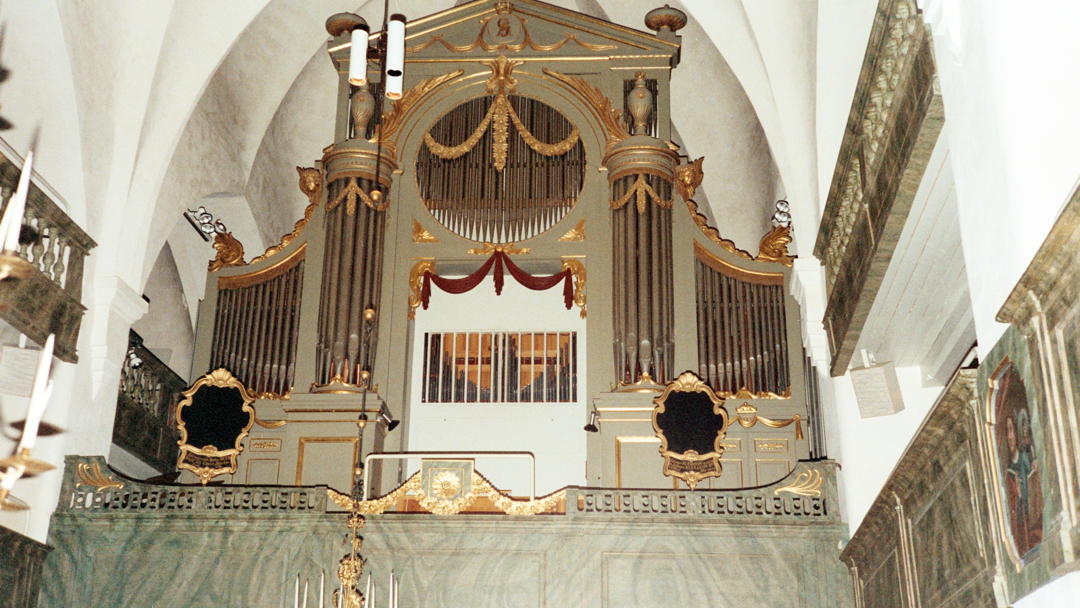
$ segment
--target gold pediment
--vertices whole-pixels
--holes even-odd
[[[674,55],[678,53],[679,45],[650,34],[536,0],[478,0],[408,22],[406,34],[406,62],[461,59],[507,54],[513,57],[530,56],[549,57],[553,55],[567,58]]]

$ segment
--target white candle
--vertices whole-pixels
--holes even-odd
[[[40,354],[33,382],[30,403],[27,410],[26,419],[17,451],[28,450],[33,448],[36,441],[37,432],[51,393],[52,385],[49,379],[55,336],[50,333]]]
[[[337,608],[343,608],[344,588],[343,586],[339,591],[337,604]]]
[[[393,569],[390,574],[389,584],[388,591],[388,608],[394,608],[394,590],[394,574]]]
[[[15,193],[11,196],[0,224],[0,236],[3,240],[0,244],[0,250],[7,251],[17,251],[19,236],[21,230],[32,169],[33,152],[29,151],[23,166]]]
[[[300,608],[299,599],[300,577],[298,573],[296,576],[294,588],[294,608]]]
[[[305,580],[303,590],[303,597],[302,608],[307,608],[308,598],[308,582],[309,581]]]
[[[318,608],[325,608],[324,601],[325,575],[325,570],[321,570],[320,575],[319,599],[318,604]]]
[[[372,579],[369,571],[367,578],[364,595],[365,601],[365,608],[370,608],[374,605],[371,599],[372,593]]]

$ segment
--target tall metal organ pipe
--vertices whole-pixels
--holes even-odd
[[[649,117],[653,110],[654,96],[647,86],[644,74],[639,72],[626,98],[626,108],[633,121],[633,135],[615,144],[602,161],[608,169],[613,233],[613,314],[615,374],[617,382],[624,384],[653,381],[661,384],[673,377],[674,337],[672,261],[671,239],[673,187],[678,157],[663,141],[648,135]]]
[[[363,382],[362,372],[372,372],[381,291],[384,242],[391,175],[396,166],[388,152],[362,138],[372,112],[363,105],[375,103],[365,87],[353,95],[353,133],[360,135],[329,147],[323,159],[328,187],[322,293],[318,326],[317,363],[316,383],[338,389],[344,384],[358,385]]]

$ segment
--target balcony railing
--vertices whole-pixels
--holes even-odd
[[[130,452],[148,464],[162,472],[173,471],[176,465],[178,432],[175,426],[175,406],[181,398],[181,393],[186,387],[186,382],[145,347],[140,336],[131,330],[129,340],[129,349],[122,368],[112,443]]]
[[[22,245],[18,253],[35,267],[27,278],[7,281],[0,291],[0,317],[20,332],[38,343],[43,343],[50,333],[56,334],[55,353],[62,361],[77,362],[76,345],[81,321],[85,308],[80,302],[85,258],[96,243],[43,191],[31,182],[23,224],[30,227],[38,234],[36,240]],[[0,152],[0,214],[6,206],[19,178],[20,169]]]

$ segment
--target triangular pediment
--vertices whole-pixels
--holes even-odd
[[[459,59],[505,54],[511,56],[545,56],[571,58],[678,55],[679,44],[650,34],[537,0],[478,0],[408,22],[406,34],[406,60]]]

